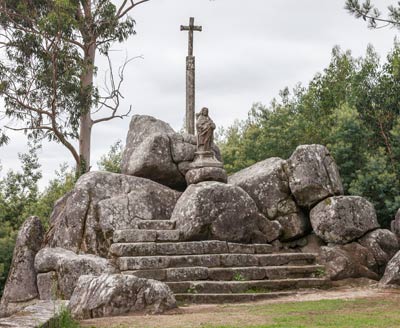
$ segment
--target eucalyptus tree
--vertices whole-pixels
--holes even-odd
[[[124,118],[128,113],[119,113],[120,96],[120,88],[126,63],[119,69],[116,78],[112,73],[109,78],[105,94],[94,83],[94,78],[97,71],[96,56],[106,56],[111,64],[108,54],[112,44],[122,42],[135,33],[135,22],[130,15],[133,9],[150,0],[119,0],[118,5],[112,0],[0,0],[0,88],[0,95],[4,97],[5,106],[3,115],[9,118],[11,123],[7,128],[25,132],[29,139],[54,141],[62,144],[71,154],[75,160],[78,175],[90,170],[91,134],[94,125],[117,118]],[[94,120],[93,112],[97,113]]]

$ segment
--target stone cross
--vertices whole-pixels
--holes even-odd
[[[181,31],[189,31],[188,54],[186,58],[186,111],[185,124],[186,132],[190,134],[194,135],[195,131],[195,58],[193,55],[193,31],[202,31],[202,26],[194,26],[194,18],[190,16],[190,21],[188,26],[180,26]]]

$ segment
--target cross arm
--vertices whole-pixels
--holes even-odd
[[[187,26],[181,25],[180,28],[181,31],[191,31],[189,30],[196,31],[202,31],[202,26]]]

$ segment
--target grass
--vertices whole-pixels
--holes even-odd
[[[187,289],[187,293],[194,294],[198,293],[197,292],[196,286],[192,286]]]
[[[78,322],[73,319],[70,312],[69,312],[67,308],[62,308],[59,314],[56,318],[52,319],[50,323],[45,327],[48,328],[81,328],[81,327]]]
[[[204,326],[201,328],[302,328],[318,327],[331,328],[354,328],[383,327],[388,328],[393,327],[400,327],[400,315],[395,311],[396,304],[382,300],[375,302],[361,299],[359,300],[328,300],[274,304],[262,306],[257,306],[250,310],[250,313],[271,318],[273,322],[269,324],[254,325],[246,326],[237,326],[233,325],[227,326]]]
[[[82,324],[86,327],[129,328],[231,328],[352,328],[373,328],[377,327],[390,328],[400,327],[400,313],[399,309],[400,293],[381,297],[348,300],[344,299],[279,303],[253,303],[233,305],[227,304],[193,313],[173,314],[162,316],[149,316],[125,318],[122,322],[115,318],[107,318],[107,322],[103,320]]]
[[[233,280],[236,281],[245,281],[245,279],[243,275],[239,273],[235,273],[234,277],[233,275]]]
[[[320,278],[324,277],[326,274],[325,269],[321,268],[320,268],[318,269],[317,269],[315,273],[315,277]]]

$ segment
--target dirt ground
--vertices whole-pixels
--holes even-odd
[[[380,301],[389,302],[392,307],[389,311],[394,309],[398,312],[400,301],[400,289],[381,289],[370,287],[342,287],[334,289],[305,294],[300,293],[293,296],[281,298],[276,300],[269,300],[249,303],[239,304],[199,305],[194,305],[184,306],[162,315],[133,315],[129,316],[95,319],[82,321],[81,324],[84,327],[132,328],[187,328],[228,326],[241,327],[247,326],[267,325],[273,323],[271,315],[260,315],[260,311],[267,309],[269,304],[274,304],[300,302],[326,300],[351,300],[364,299],[371,302],[371,306],[382,303]],[[288,327],[278,325],[275,327]],[[364,311],[369,313],[369,308]],[[346,311],[346,307],[340,311]]]

